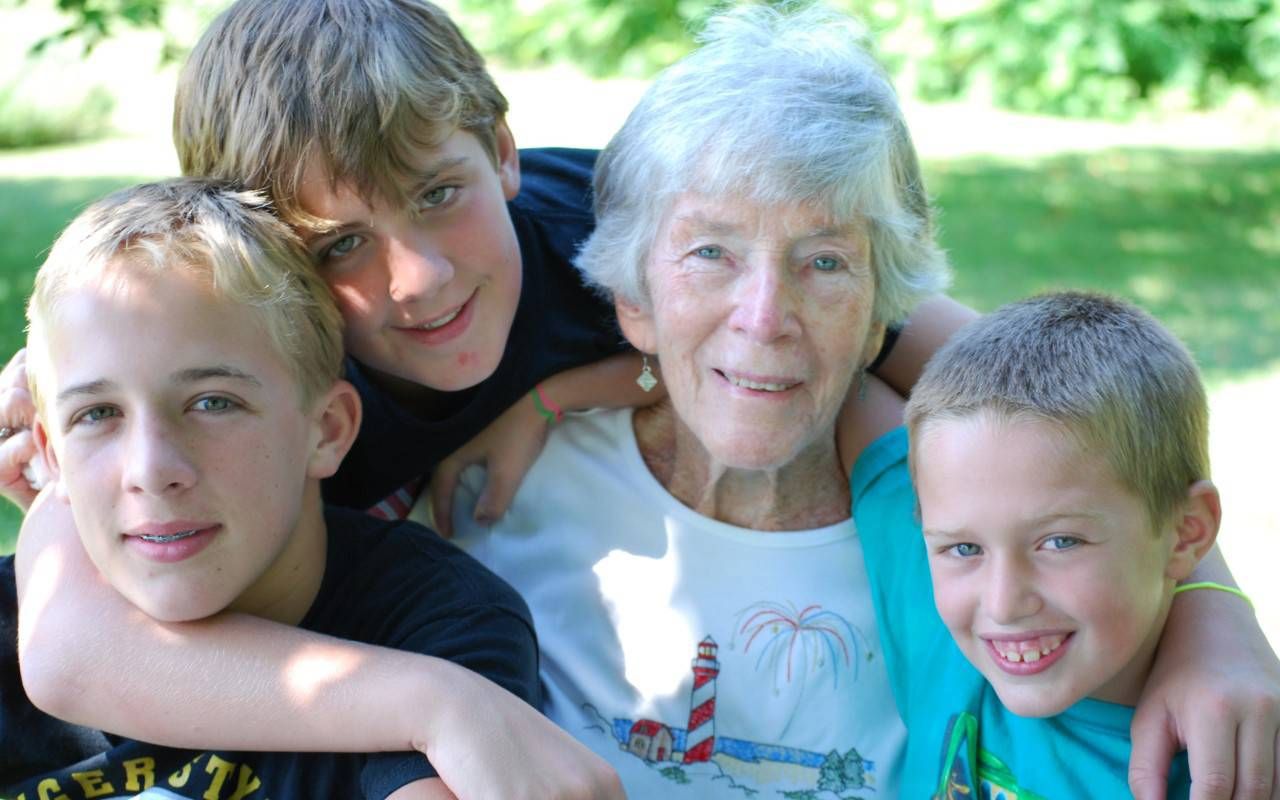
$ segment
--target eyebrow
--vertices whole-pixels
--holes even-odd
[[[1098,520],[1102,515],[1086,511],[1068,511],[1046,514],[1027,521],[1024,527],[1030,528],[1038,527],[1061,520],[1075,519]],[[955,539],[960,538],[973,537],[973,532],[966,528],[951,530],[932,528],[922,528],[923,535],[927,537]]]
[[[420,170],[414,170],[411,174],[414,181],[413,186],[415,192],[420,191],[440,177],[440,175],[468,164],[471,159],[466,156],[455,156],[457,157],[444,158],[428,163]]]
[[[243,382],[261,388],[261,381],[249,373],[228,365],[213,365],[202,367],[195,367],[182,370],[174,374],[171,380],[173,384],[188,384],[216,378],[230,379]],[[99,379],[70,386],[58,393],[55,402],[61,403],[71,398],[103,394],[118,388],[118,383],[104,379]]]

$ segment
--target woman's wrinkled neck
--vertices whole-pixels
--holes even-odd
[[[696,512],[716,520],[744,528],[766,531],[808,530],[838,523],[850,517],[849,484],[840,464],[833,433],[828,443],[805,452],[790,463],[777,469],[761,470],[736,469],[716,462],[674,412],[668,400],[634,412],[633,424],[640,452],[651,473],[668,492]]]

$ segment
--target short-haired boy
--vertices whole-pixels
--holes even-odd
[[[1214,543],[1220,518],[1218,493],[1209,479],[1207,405],[1196,366],[1183,345],[1148,314],[1125,302],[1094,294],[1061,292],[1008,305],[965,328],[930,361],[906,408],[907,433],[888,439],[854,478],[855,508],[878,614],[893,622],[882,627],[899,706],[910,733],[904,797],[1110,798],[1126,796],[1132,713],[1144,686],[1178,581],[1186,578]],[[914,476],[926,553],[877,537],[885,493],[909,490]],[[1185,758],[1178,758],[1169,777],[1169,797],[1186,797],[1190,790]],[[909,434],[911,477],[901,459]]]
[[[293,233],[269,211],[259,194],[239,192],[220,182],[185,180],[126,188],[88,208],[62,235],[38,274],[30,305],[29,370],[38,413],[35,435],[71,508],[83,546],[103,577],[138,609],[158,621],[189,622],[232,610],[338,637],[443,658],[474,670],[535,705],[539,701],[536,642],[526,607],[512,589],[478,563],[412,522],[389,522],[322,504],[319,483],[337,469],[358,428],[361,404],[353,387],[342,379],[341,319]],[[136,741],[121,741],[86,763],[19,782],[3,796],[84,798],[154,791],[164,798],[452,797],[421,752],[350,755],[176,750]],[[314,670],[341,671],[342,664],[297,664],[297,690],[316,691]],[[183,675],[173,675],[172,686],[155,688],[180,703]],[[414,746],[406,732],[401,750]]]

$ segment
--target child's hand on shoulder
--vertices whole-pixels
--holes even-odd
[[[471,465],[480,464],[485,466],[487,473],[484,487],[475,505],[475,519],[480,522],[494,522],[504,515],[522,481],[544,447],[550,426],[548,420],[537,410],[532,395],[526,394],[470,441],[438,464],[433,475],[429,490],[435,530],[446,539],[452,536],[452,511],[454,495],[462,472]]]

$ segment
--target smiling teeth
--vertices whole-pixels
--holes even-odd
[[[460,307],[446,316],[435,321],[416,326],[421,330],[433,330],[444,326],[451,322],[461,313],[462,307]]]
[[[760,391],[776,392],[785,391],[796,384],[791,384],[760,382],[752,381],[748,379],[733,376],[725,374],[725,378],[733,385],[743,388]]]
[[[1028,662],[1029,663],[1038,661],[1058,648],[1066,638],[1064,635],[1053,635],[1018,642],[1012,641],[991,642],[997,652],[1003,659],[1012,663]]]
[[[192,530],[182,531],[168,535],[142,535],[139,537],[145,541],[153,543],[169,543],[194,536],[199,530],[194,529]]]

